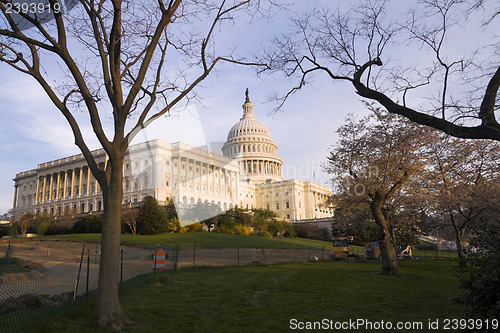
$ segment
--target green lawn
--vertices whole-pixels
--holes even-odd
[[[156,243],[165,246],[172,246],[179,243],[180,248],[192,248],[195,241],[198,248],[260,248],[287,249],[296,247],[298,249],[313,249],[322,250],[324,245],[325,250],[331,251],[331,242],[299,238],[294,238],[278,237],[269,239],[253,236],[245,236],[219,233],[197,232],[191,233],[168,233],[150,236],[126,234],[121,234],[121,243],[125,245],[131,245],[145,247],[153,247]],[[101,238],[101,234],[72,234],[68,235],[43,236],[42,239],[62,239],[71,241],[100,242]]]
[[[143,276],[130,281],[122,291],[122,308],[130,321],[123,332],[289,332],[290,320],[307,321],[320,321],[324,319],[339,321],[363,319],[375,322],[401,321],[422,322],[424,329],[413,332],[426,332],[428,319],[460,318],[461,308],[451,300],[459,294],[454,269],[456,263],[431,261],[407,261],[400,264],[402,276],[397,278],[378,275],[380,262],[332,262],[321,262],[295,263],[265,266],[227,267],[203,267],[187,268],[157,276]],[[91,325],[94,319],[95,303],[42,325],[36,332],[104,332]]]

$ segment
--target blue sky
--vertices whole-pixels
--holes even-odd
[[[329,146],[335,141],[335,131],[347,112],[363,110],[350,86],[336,84],[327,80],[319,81],[291,99],[280,112],[271,115],[274,104],[268,102],[270,95],[283,84],[283,78],[275,77],[257,78],[253,69],[223,63],[202,84],[196,91],[202,98],[202,104],[194,102],[184,111],[171,118],[162,118],[139,134],[132,143],[158,138],[174,142],[181,141],[195,145],[202,145],[208,142],[224,142],[230,129],[241,117],[245,88],[249,89],[255,115],[269,130],[278,148],[278,156],[284,160],[284,177],[305,180],[313,180],[327,185],[328,180],[321,170],[321,163],[325,161]],[[34,80],[1,64],[0,113],[3,117],[0,126],[0,215],[12,208],[14,189],[13,179],[18,172],[33,169],[40,163],[80,153],[74,144],[72,134],[65,120]],[[288,23],[284,17],[259,25],[244,23],[240,26],[235,25],[224,38],[230,39],[232,34],[240,35],[242,31],[251,31],[250,35],[246,35],[244,41],[248,48],[257,48],[271,39],[268,28],[271,24],[286,32]],[[85,115],[80,114],[82,130],[92,148],[99,148],[98,142],[94,137]]]
[[[241,117],[245,88],[249,89],[255,115],[268,129],[278,148],[277,154],[284,160],[284,178],[297,178],[301,180],[312,180],[325,185],[329,184],[328,176],[322,172],[321,163],[325,162],[329,147],[336,142],[335,130],[343,121],[347,113],[352,112],[362,115],[366,110],[350,84],[333,82],[324,75],[316,75],[314,82],[290,98],[280,112],[271,115],[274,104],[268,102],[269,97],[276,91],[283,92],[283,88],[294,84],[280,75],[258,78],[252,68],[223,64],[195,89],[202,98],[202,104],[194,102],[172,119],[164,118],[153,124],[137,136],[134,142],[158,138],[174,142],[181,141],[194,145],[202,145],[206,142],[224,142],[230,129]],[[79,153],[68,125],[34,80],[11,69],[0,63],[0,114],[2,118],[0,125],[0,215],[12,207],[14,188],[12,180],[18,172],[33,169],[40,163]],[[237,23],[222,37],[229,43],[235,42],[251,53],[269,42],[273,35],[289,30],[289,21],[282,14],[269,21],[251,25],[246,21]],[[82,130],[91,148],[98,148],[98,144],[94,137],[85,114],[76,115],[81,120]],[[322,3],[333,6],[339,1],[302,1],[295,8],[300,11]],[[414,60],[421,61],[412,54],[400,54]],[[473,34],[471,40],[478,42]]]

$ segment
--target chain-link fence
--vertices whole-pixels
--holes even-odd
[[[0,243],[0,333],[29,331],[39,323],[71,309],[75,299],[81,299],[97,289],[100,258],[100,245],[65,242],[55,242],[29,241],[31,242]],[[195,242],[192,247],[179,249],[178,245],[168,246],[153,245],[145,248],[123,247],[120,258],[120,281],[124,281],[138,275],[150,273],[156,270],[174,270],[179,267],[196,266],[247,265],[263,265],[297,261],[328,260],[331,248],[315,249],[306,249],[294,247],[290,249],[236,248],[213,249],[197,248]],[[453,259],[453,254],[440,252],[435,253],[415,251],[421,259],[426,258]]]
[[[17,243],[0,244],[0,275],[0,333],[23,332],[31,330],[42,321],[70,310],[74,301],[88,296],[90,292],[97,290],[100,260],[100,248],[94,244],[85,245],[78,243],[21,242]],[[163,268],[169,270],[176,268],[175,260],[177,247],[168,247],[134,248],[128,247],[121,250],[120,263],[120,281],[124,281],[137,275],[149,273],[153,271],[154,256],[155,250],[164,250],[167,254]]]

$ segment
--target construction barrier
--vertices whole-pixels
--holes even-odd
[[[153,272],[164,271],[165,269],[165,251],[161,250],[163,249],[159,249],[154,251],[153,260]]]

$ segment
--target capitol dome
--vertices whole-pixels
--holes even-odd
[[[282,161],[276,154],[277,146],[271,138],[269,131],[262,123],[257,120],[253,114],[253,106],[250,101],[247,88],[245,102],[243,105],[243,116],[231,129],[228,134],[227,140],[222,149],[223,155],[235,159],[239,160],[241,176],[257,183],[272,181],[282,181]]]

